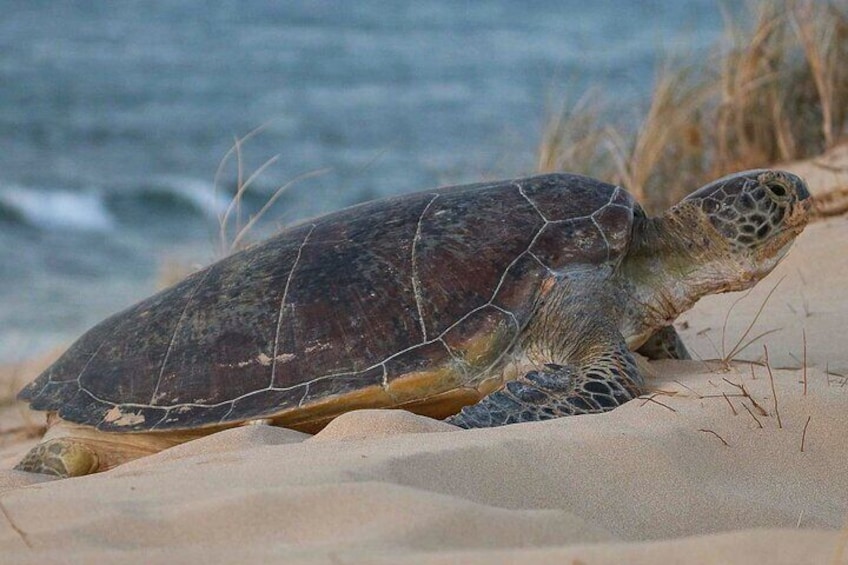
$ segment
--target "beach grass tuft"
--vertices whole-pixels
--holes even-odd
[[[818,155],[845,139],[848,122],[848,31],[848,6],[842,1],[789,0],[749,4],[748,15],[741,24],[730,13],[725,13],[725,33],[706,62],[687,58],[664,62],[657,74],[652,97],[636,127],[628,126],[596,92],[587,93],[552,117],[540,143],[538,165],[540,172],[570,170],[626,186],[651,212],[659,212],[708,181],[730,173]]]

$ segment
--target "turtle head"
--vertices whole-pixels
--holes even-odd
[[[751,170],[727,176],[711,183],[694,192],[669,211],[682,225],[697,240],[733,266],[740,279],[728,285],[728,290],[747,288],[770,272],[788,251],[793,240],[804,228],[808,220],[811,207],[811,197],[806,185],[802,179],[788,172],[773,170]],[[697,225],[711,226],[709,238],[693,227]]]

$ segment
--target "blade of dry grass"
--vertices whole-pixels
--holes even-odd
[[[805,329],[802,330],[803,352],[803,361],[802,365],[803,369],[803,396],[807,395],[808,382],[807,377],[807,345],[806,334]]]
[[[811,420],[811,416],[808,416],[808,417],[803,428],[801,440],[800,450],[803,454],[804,451],[806,438],[807,429]]]
[[[754,420],[758,426],[759,429],[763,429],[763,425],[762,424],[759,420],[747,406],[743,401],[742,405],[743,407],[749,414]]]
[[[332,170],[331,168],[324,168],[302,174],[289,181],[277,188],[273,194],[268,198],[260,210],[255,214],[251,218],[237,233],[229,247],[231,251],[238,248],[244,238],[254,226],[284,192],[299,182],[325,174]]]
[[[18,537],[24,544],[27,548],[32,549],[33,547],[32,543],[29,538],[28,534],[15,522],[3,503],[0,500],[0,513],[2,513],[7,522]]]
[[[236,144],[233,144],[221,158],[213,178],[213,185],[217,193],[218,188],[220,185],[220,181],[227,164],[236,150]],[[239,140],[238,144],[241,145],[260,133],[269,126],[271,122],[270,121],[255,128],[243,136],[237,139]]]
[[[747,337],[761,315],[765,307],[774,293],[785,277],[780,278],[777,282],[764,298],[752,320],[729,353],[723,356],[722,361],[726,364],[742,351],[763,337],[780,330],[776,329],[769,330],[758,335],[743,344],[743,342]],[[724,348],[724,335],[722,338],[722,344]],[[738,303],[737,300],[730,309]],[[725,330],[726,328],[727,318],[725,321]]]
[[[779,412],[778,399],[774,383],[774,379],[771,367],[770,366],[768,351],[767,346],[763,345],[763,350],[764,348],[765,363],[770,380],[770,384],[773,396],[774,409],[778,424],[778,428],[782,429],[782,422],[781,417]]]
[[[269,158],[245,178],[245,169],[243,157],[243,145],[267,127],[267,123],[252,130],[243,136],[234,138],[233,144],[221,160],[215,174],[214,186],[217,191],[222,176],[228,162],[234,157],[236,164],[236,183],[235,192],[223,213],[219,216],[218,235],[219,254],[224,257],[239,249],[244,243],[247,236],[260,220],[283,194],[297,183],[330,172],[329,168],[321,169],[301,174],[280,186],[268,197],[258,212],[252,216],[242,226],[242,204],[244,196],[259,177],[280,160],[281,155],[275,155]],[[233,218],[235,218],[234,235],[230,240],[230,231]]]
[[[730,446],[727,441],[723,438],[716,432],[710,429],[702,429],[704,428],[697,430],[700,432],[707,433],[711,434],[720,440],[724,446],[729,447],[731,447]]]

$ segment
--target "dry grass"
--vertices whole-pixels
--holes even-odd
[[[539,148],[540,171],[567,170],[584,173],[627,186],[648,209],[657,212],[710,180],[736,170],[762,167],[778,162],[814,156],[838,143],[845,136],[848,118],[848,8],[843,1],[786,1],[752,3],[747,26],[739,27],[729,15],[725,19],[726,33],[707,64],[687,62],[664,65],[658,74],[650,104],[637,128],[625,127],[608,119],[609,107],[594,93],[580,99],[552,120]]]
[[[783,328],[774,328],[762,332],[751,338],[746,340],[762,314],[769,301],[785,277],[781,277],[775,284],[772,289],[768,292],[757,311],[744,331],[729,351],[727,350],[726,345],[727,326],[730,317],[736,306],[750,294],[750,291],[746,292],[732,303],[725,316],[722,329],[721,344],[721,360],[725,368],[729,367],[730,363],[736,360],[735,357],[758,341],[771,334],[779,331]]]
[[[608,142],[608,132],[598,125],[602,120],[605,108],[599,92],[589,91],[573,104],[566,100],[561,109],[549,122],[539,149],[538,170],[545,172],[564,170],[583,172],[603,171],[610,169],[613,165],[611,152],[600,151]]]
[[[234,138],[233,144],[221,159],[214,177],[214,189],[216,194],[224,190],[222,180],[230,168],[234,168],[233,194],[227,207],[218,217],[216,254],[219,259],[230,255],[250,245],[252,232],[259,222],[285,192],[302,181],[328,173],[329,168],[310,171],[299,175],[277,187],[265,200],[260,208],[245,219],[246,213],[243,206],[243,200],[258,178],[280,159],[280,155],[274,155],[248,174],[244,163],[243,152],[245,143],[263,131],[268,124],[263,124],[243,136]],[[180,258],[166,257],[160,264],[157,276],[157,288],[163,289],[175,284],[202,267],[202,265],[189,263]]]
[[[279,160],[280,155],[272,156],[247,176],[242,154],[244,144],[264,129],[267,124],[256,128],[244,136],[235,138],[232,146],[222,158],[215,175],[214,185],[217,192],[224,172],[234,158],[236,171],[235,192],[227,208],[219,218],[219,256],[224,257],[242,249],[250,243],[248,236],[257,223],[281,196],[293,186],[304,180],[325,174],[331,170],[328,168],[310,171],[299,175],[279,186],[270,195],[259,210],[244,221],[243,216],[242,203],[244,196],[254,183],[265,171]]]

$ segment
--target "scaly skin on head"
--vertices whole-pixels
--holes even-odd
[[[631,347],[637,347],[657,329],[670,323],[703,295],[748,289],[767,275],[785,255],[794,239],[806,226],[811,205],[809,192],[804,182],[796,176],[782,171],[754,170],[727,176],[703,187],[657,218],[638,218],[634,225],[631,247],[620,269],[618,279],[628,303],[622,332]]]

